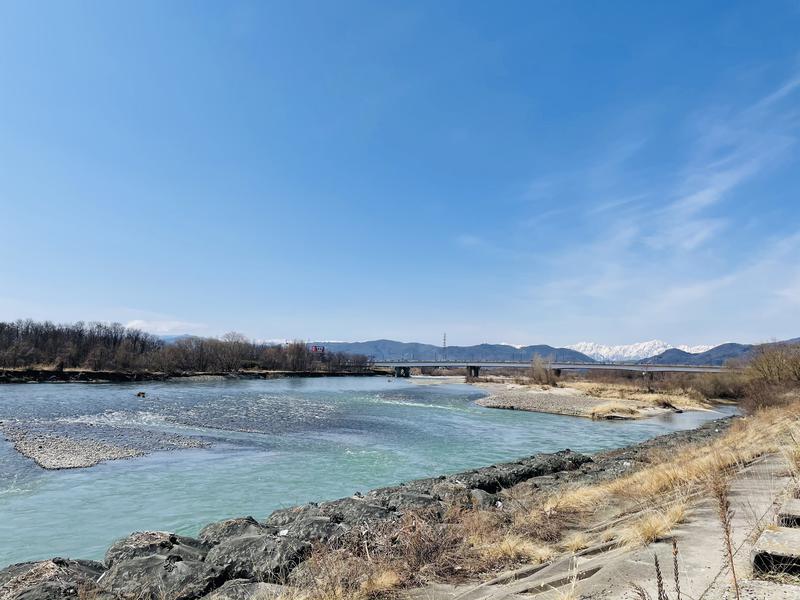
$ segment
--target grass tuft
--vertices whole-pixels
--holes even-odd
[[[663,510],[655,510],[647,513],[637,519],[624,529],[620,535],[620,542],[624,545],[631,547],[644,547],[651,543],[665,538],[677,525],[685,520],[687,513],[687,506],[685,502],[678,502]]]

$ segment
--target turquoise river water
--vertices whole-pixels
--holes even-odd
[[[200,382],[173,381],[138,384],[13,384],[0,386],[0,419],[67,427],[90,434],[93,427],[122,428],[126,433],[159,430],[207,439],[211,447],[155,453],[139,458],[107,462],[91,468],[47,471],[19,454],[0,436],[0,569],[8,563],[59,556],[99,559],[114,540],[136,530],[168,530],[191,535],[212,520],[244,515],[264,518],[274,509],[314,500],[332,499],[406,480],[483,466],[536,453],[565,449],[589,452],[635,443],[666,432],[694,427],[706,420],[723,416],[715,412],[693,412],[633,422],[593,421],[581,418],[483,408],[473,403],[483,392],[462,384],[421,385],[413,380],[352,377]],[[145,391],[146,398],[136,398],[137,391]]]

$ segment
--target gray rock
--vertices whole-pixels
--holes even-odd
[[[368,500],[376,504],[383,506],[391,511],[428,510],[439,511],[442,507],[440,500],[432,494],[420,492],[410,489],[396,488],[392,488],[388,490],[377,490],[371,493],[367,496]]]
[[[276,510],[264,520],[264,525],[272,526],[280,528],[284,528],[291,523],[301,517],[316,516],[322,516],[320,511],[317,505],[313,503],[282,509]]]
[[[12,565],[0,571],[0,597],[4,600],[51,600],[63,598],[76,598],[80,589],[94,589],[96,580],[103,574],[105,568],[100,562],[54,558],[45,561],[22,563]],[[105,600],[101,594],[97,600]]]
[[[469,490],[465,484],[452,480],[447,479],[438,482],[433,485],[431,489],[432,494],[448,503],[459,502],[467,502]]]
[[[75,587],[69,584],[65,584],[61,582],[48,581],[38,584],[10,597],[3,597],[12,600],[45,600],[68,599],[77,599],[86,597],[90,597],[94,600],[119,600],[116,596],[99,590],[92,584],[83,585],[79,587]]]
[[[125,598],[130,597],[139,600],[160,600],[165,596],[171,600],[194,600],[205,595],[223,583],[225,573],[219,567],[196,560],[183,560],[179,555],[165,556],[157,554],[117,561],[98,581],[98,585],[105,590]]]
[[[367,522],[387,519],[395,516],[392,511],[382,506],[372,504],[365,499],[361,498],[344,498],[339,500],[323,503],[319,507],[320,512],[335,522],[344,523],[350,526],[355,526]]]
[[[470,491],[470,498],[472,506],[479,509],[490,509],[496,506],[498,498],[495,494],[491,494],[479,489],[474,489]]]
[[[300,518],[291,523],[286,529],[280,531],[279,535],[286,535],[302,541],[313,542],[328,542],[337,539],[349,531],[350,527],[346,524],[333,522],[330,517],[316,516],[309,516]]]
[[[193,560],[202,561],[208,549],[204,543],[195,539],[166,532],[146,531],[148,532],[137,532],[115,542],[107,551],[105,557],[105,562],[108,567],[113,566],[116,562],[142,556],[157,555],[165,556],[170,555],[178,556],[185,560]]]
[[[267,535],[243,536],[226,539],[211,549],[206,557],[206,562],[215,565],[224,570],[228,578],[241,578],[273,583],[282,583],[295,567],[309,556],[311,545],[295,538]]]
[[[503,489],[537,476],[563,471],[573,470],[588,462],[593,461],[590,457],[567,450],[551,454],[541,454],[525,459],[511,463],[505,463],[461,473],[452,476],[447,479],[463,484],[469,489],[480,489],[490,493],[495,493]]]
[[[260,524],[251,516],[228,519],[210,524],[203,528],[198,535],[199,540],[205,544],[210,545],[215,545],[228,538],[241,536],[245,535],[249,536],[253,535],[274,534],[278,531],[277,527],[268,526]]]
[[[229,580],[219,588],[201,599],[204,600],[271,600],[278,597],[285,591],[285,587],[281,585],[261,582],[254,582],[242,579]]]

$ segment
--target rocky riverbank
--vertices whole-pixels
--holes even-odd
[[[491,507],[504,500],[503,490],[521,483],[544,487],[558,485],[563,481],[595,480],[619,476],[646,463],[649,452],[681,443],[706,441],[726,430],[730,420],[710,422],[698,429],[671,434],[637,445],[589,457],[567,450],[552,454],[539,454],[519,461],[382,488],[338,500],[277,510],[261,521],[245,516],[209,524],[194,538],[161,532],[137,532],[113,544],[102,562],[58,558],[14,565],[0,571],[0,600],[44,600],[79,596],[100,600],[122,600],[133,597],[144,599],[169,598],[177,600],[240,600],[273,597],[303,573],[303,565],[314,544],[331,543],[353,532],[367,532],[379,523],[397,519],[409,511],[424,511],[442,517],[449,506],[456,504]]]

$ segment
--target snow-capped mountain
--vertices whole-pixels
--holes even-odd
[[[577,351],[589,356],[595,360],[615,362],[628,361],[634,361],[658,355],[671,348],[676,348],[691,353],[698,353],[706,351],[714,347],[713,345],[699,345],[695,346],[679,345],[672,345],[660,340],[652,340],[643,342],[625,345],[606,345],[589,342],[582,342],[565,347]]]

